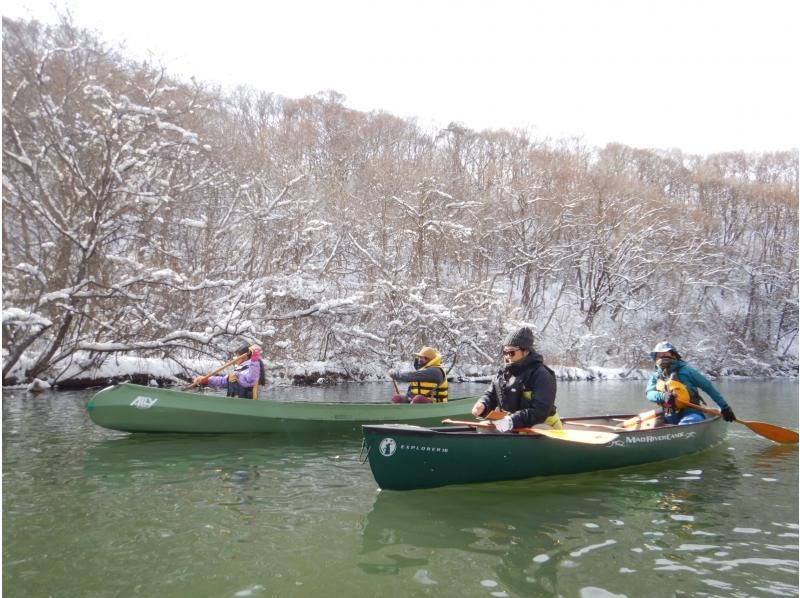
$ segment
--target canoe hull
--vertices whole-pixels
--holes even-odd
[[[319,434],[325,432],[348,433],[360,433],[362,425],[370,423],[404,422],[420,425],[437,425],[443,418],[468,415],[476,398],[451,399],[448,403],[437,404],[344,403],[294,402],[263,400],[235,399],[213,394],[186,392],[123,383],[101,390],[87,403],[87,410],[94,423],[105,428],[129,432],[218,433],[290,433]]]
[[[594,445],[571,442],[536,435],[481,433],[469,428],[429,428],[399,425],[367,425],[363,427],[364,447],[375,480],[382,489],[405,490],[450,485],[486,482],[578,473],[629,466],[678,457],[708,448],[723,440],[726,430],[719,417],[694,424],[635,431],[619,431],[619,436],[607,445]],[[606,423],[610,425],[616,421],[609,417]],[[621,420],[630,416],[614,416]]]

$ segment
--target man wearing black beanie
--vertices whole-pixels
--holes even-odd
[[[505,418],[494,420],[496,430],[506,432],[516,428],[529,427],[539,424],[544,424],[556,429],[564,428],[555,408],[556,386],[556,378],[553,370],[544,364],[542,355],[533,349],[533,331],[528,327],[522,327],[509,334],[503,342],[503,352],[504,365],[497,373],[481,399],[477,401],[472,410],[474,417],[485,417],[494,409],[506,412]]]

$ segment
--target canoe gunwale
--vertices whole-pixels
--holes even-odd
[[[504,438],[543,438],[543,436],[529,433],[501,433],[489,431],[478,431],[475,427],[461,425],[422,427],[406,427],[402,424],[366,424],[362,426],[364,433],[376,431],[392,431],[399,435],[411,435],[415,434],[426,435],[434,434],[448,436],[463,434],[470,436],[492,436]],[[661,432],[667,433],[671,430],[681,429],[687,427],[664,423],[653,428],[643,430],[618,428],[613,431],[620,436],[649,436]],[[574,421],[602,421],[607,422],[613,419],[627,419],[636,416],[629,414],[618,415],[590,416],[566,418],[562,419],[562,423],[566,425]],[[703,427],[713,422],[720,420],[722,416],[714,416],[688,425]],[[607,423],[597,424],[598,430],[607,430]],[[588,430],[588,426],[575,429]]]

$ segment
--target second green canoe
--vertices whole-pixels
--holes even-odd
[[[418,425],[437,425],[445,418],[468,416],[477,397],[452,398],[447,403],[427,404],[296,402],[228,398],[220,395],[194,393],[124,383],[103,389],[86,404],[89,416],[98,426],[128,432],[227,433],[361,433],[361,424],[404,423]]]

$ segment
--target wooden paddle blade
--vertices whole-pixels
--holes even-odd
[[[754,432],[777,443],[786,444],[795,444],[799,442],[800,438],[798,432],[767,423],[755,421],[748,421],[736,419],[736,421],[746,426]]]
[[[737,418],[733,420],[747,427],[754,432],[777,443],[786,444],[799,443],[798,432],[772,424],[762,422],[742,420]],[[707,408],[684,401],[680,400],[675,400],[680,408],[688,407],[699,410],[710,415],[718,416],[722,414],[717,410]]]
[[[489,420],[497,420],[502,419],[511,414],[500,409],[494,409],[484,416]]]
[[[513,430],[517,432],[534,433],[560,440],[589,444],[606,444],[616,439],[619,435],[615,433],[583,430],[568,430],[529,428],[521,428]]]

